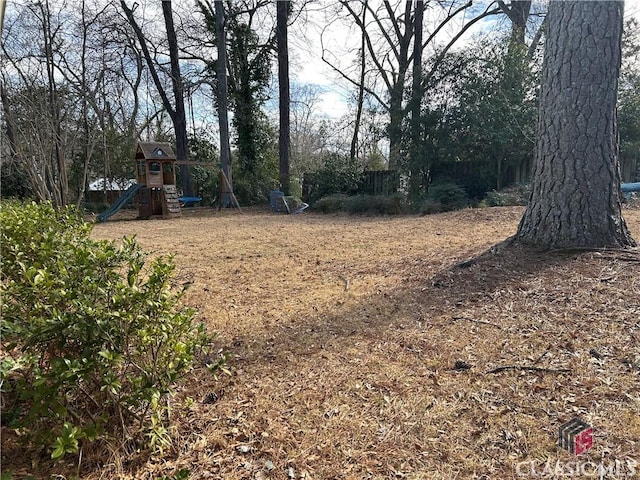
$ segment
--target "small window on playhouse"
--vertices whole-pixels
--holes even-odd
[[[159,162],[150,162],[149,167],[149,172],[153,174],[157,174],[161,172],[161,163]]]

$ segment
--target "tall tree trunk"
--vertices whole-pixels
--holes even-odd
[[[182,79],[179,62],[179,55],[177,38],[173,20],[171,4],[171,0],[162,0],[162,7],[165,23],[169,48],[172,86],[175,100],[175,108],[173,118],[174,130],[176,138],[176,157],[178,161],[183,161],[188,160],[188,148],[186,115],[184,101],[184,95]],[[190,173],[190,167],[187,165],[180,165],[183,193],[187,196],[193,196],[193,191]]]
[[[222,0],[215,0],[215,14],[216,34],[217,52],[218,56],[217,61],[217,99],[220,139],[221,182],[220,191],[220,199],[219,203],[220,207],[228,208],[233,206],[232,178],[228,118],[228,96],[227,87],[225,17],[223,4]]]
[[[289,0],[276,1],[277,9],[277,23],[276,34],[278,61],[279,105],[279,172],[281,189],[287,196],[290,192],[290,173],[289,168],[290,140],[290,94],[287,26],[290,4]]]
[[[515,238],[524,243],[549,248],[574,248],[627,247],[635,244],[621,215],[620,194],[620,180],[616,120],[616,100],[621,57],[621,36],[623,21],[623,1],[550,1],[548,27],[540,100],[536,157],[532,195]]]
[[[509,18],[512,24],[511,37],[511,42],[525,47],[525,40],[526,26],[530,13],[532,4],[532,0],[512,0],[509,6],[502,1],[497,2],[500,7]]]
[[[54,63],[53,43],[55,34],[51,27],[51,15],[48,1],[40,5],[43,23],[43,36],[48,83],[49,109],[52,124],[51,129],[53,136],[53,157],[49,163],[48,186],[56,206],[61,207],[66,205],[68,201],[68,184],[65,149],[63,145],[60,112],[60,102],[56,80],[56,69]]]
[[[404,97],[406,76],[410,66],[409,49],[410,44],[413,33],[413,19],[411,14],[412,0],[405,1],[404,18],[404,33],[398,36],[399,43],[398,52],[398,72],[390,92],[389,105],[389,123],[388,127],[389,145],[389,169],[394,170],[398,168],[401,158],[401,148],[403,132],[402,129],[402,123],[406,113],[403,103]],[[387,9],[390,13],[392,9],[389,2],[385,0],[383,4],[387,5]]]
[[[414,36],[412,88],[410,104],[411,110],[411,115],[410,132],[411,136],[410,157],[410,194],[417,194],[420,190],[422,176],[422,172],[426,170],[426,166],[420,157],[421,147],[421,103],[423,90],[422,87],[422,51],[423,53],[422,36],[424,4],[423,0],[416,0],[414,19]]]
[[[93,146],[90,140],[91,135],[90,131],[88,113],[88,101],[87,97],[89,88],[87,82],[87,46],[88,34],[87,36],[88,27],[86,19],[86,1],[82,0],[81,6],[82,33],[80,66],[81,72],[80,76],[81,80],[82,96],[81,102],[82,120],[84,139],[84,155],[81,173],[81,177],[76,205],[80,209],[85,200],[88,178],[89,166],[93,151]]]
[[[364,90],[366,71],[366,42],[365,35],[362,35],[360,57],[361,64],[360,75],[358,85],[358,94],[356,115],[353,134],[350,147],[350,161],[354,163],[357,156],[357,149],[360,125],[361,125],[364,99]],[[368,7],[368,0],[364,0],[364,3],[362,13],[362,24],[366,26],[366,14]]]
[[[150,73],[162,102],[163,106],[169,115],[172,121],[176,138],[176,156],[179,161],[188,159],[187,132],[186,116],[184,104],[184,96],[182,84],[182,79],[179,66],[179,58],[177,38],[174,26],[170,0],[162,0],[162,7],[170,53],[171,77],[174,96],[174,104],[173,106],[161,81],[149,50],[146,39],[133,14],[133,10],[128,7],[125,0],[121,0],[120,4],[130,24],[134,30]],[[189,196],[193,195],[188,165],[181,168],[184,195]]]

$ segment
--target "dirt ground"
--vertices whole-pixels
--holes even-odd
[[[467,210],[430,216],[370,217],[272,214],[266,211],[222,212],[192,209],[179,219],[138,221],[122,218],[96,225],[93,237],[111,239],[134,235],[145,249],[156,254],[173,254],[178,267],[178,282],[192,283],[184,302],[197,308],[201,320],[217,333],[220,350],[228,352],[231,375],[214,376],[200,364],[179,388],[173,403],[174,445],[161,456],[112,457],[105,464],[93,465],[87,458],[81,478],[158,479],[188,468],[190,479],[503,479],[542,476],[546,462],[562,467],[577,459],[557,446],[558,428],[576,416],[594,426],[594,447],[579,458],[589,474],[599,465],[617,465],[626,478],[640,478],[640,252],[539,252],[513,247],[461,269],[453,265],[479,254],[514,233],[523,210],[518,207]],[[635,238],[640,240],[640,209],[625,209],[625,217]]]

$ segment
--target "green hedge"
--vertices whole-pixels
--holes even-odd
[[[167,399],[175,382],[191,369],[195,354],[212,342],[202,326],[195,323],[193,310],[179,305],[182,291],[172,288],[173,261],[169,258],[158,258],[148,262],[134,239],[125,239],[120,247],[112,242],[90,240],[91,226],[83,221],[74,209],[55,210],[50,204],[4,202],[0,211],[1,282],[0,287],[2,315],[1,334],[2,354],[1,371],[3,422],[16,429],[33,445],[48,445],[53,459],[76,452],[82,443],[99,439],[120,445],[131,439],[138,445],[159,449],[171,442],[167,428]]]
[[[313,208],[323,213],[344,212],[355,214],[372,214],[389,215],[407,213],[407,204],[405,198],[402,194],[397,194],[389,196],[375,196],[363,195],[349,196],[341,194],[334,194],[322,198],[313,204]]]
[[[488,192],[485,198],[481,203],[481,206],[487,206],[491,207],[498,206],[522,206],[527,205],[531,192],[531,184],[517,184],[500,191],[493,190]]]

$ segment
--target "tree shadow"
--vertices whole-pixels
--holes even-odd
[[[468,315],[482,315],[483,307],[492,303],[497,292],[526,290],[531,282],[551,268],[571,276],[571,265],[586,252],[545,252],[513,243],[500,243],[464,261],[455,261],[451,257],[434,259],[427,265],[418,258],[399,255],[387,265],[390,270],[402,272],[402,284],[353,298],[346,287],[340,305],[330,310],[321,309],[291,323],[278,325],[267,333],[238,335],[229,339],[225,349],[233,353],[230,366],[238,373],[232,377],[221,376],[218,381],[201,366],[194,372],[192,390],[186,391],[185,395],[203,395],[210,390],[223,397],[223,389],[228,390],[221,402],[229,401],[228,405],[215,407],[233,411],[235,401],[247,402],[252,398],[247,385],[261,380],[261,375],[270,375],[277,381],[291,381],[296,378],[283,371],[300,365],[293,359],[306,358],[311,365],[326,361],[332,362],[326,371],[336,373],[335,368],[341,368],[330,357],[383,342],[396,330],[406,328],[402,335],[395,336],[391,341],[416,342],[405,347],[410,350],[421,342],[439,342],[446,338],[457,341],[455,336],[470,326],[454,320],[461,317],[481,323],[479,336],[493,334],[495,327],[502,327],[494,318]],[[207,419],[195,413],[187,428],[205,436],[207,431]],[[122,467],[133,472],[143,467],[147,457],[141,455]],[[83,474],[96,474],[101,468],[96,460],[83,464]],[[443,368],[453,369],[452,353],[448,352],[439,359]],[[432,330],[420,333],[420,325],[430,322]],[[12,456],[18,448],[8,448],[2,456]],[[366,366],[369,372],[380,368],[376,364]],[[428,338],[439,329],[437,339]],[[454,395],[448,389],[440,395]],[[283,393],[272,393],[276,399]],[[422,368],[416,359],[416,369]],[[488,358],[496,352],[487,352]],[[317,408],[312,402],[310,408]]]
[[[422,265],[406,258],[397,259],[398,267],[405,271],[403,286],[370,294],[354,302],[345,301],[345,307],[329,314],[320,312],[286,325],[280,325],[271,331],[267,339],[235,337],[228,347],[244,366],[257,362],[274,361],[284,352],[306,355],[316,353],[329,343],[352,342],[358,338],[374,338],[384,335],[384,331],[398,322],[406,323],[408,317],[419,323],[425,320],[462,312],[468,307],[475,307],[483,302],[491,304],[494,293],[507,289],[514,291],[527,288],[526,283],[548,269],[560,268],[574,261],[581,253],[551,253],[506,241],[495,245],[487,250],[464,261],[444,262],[435,269],[435,273],[426,274]],[[417,263],[407,271],[406,263]]]

